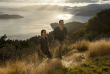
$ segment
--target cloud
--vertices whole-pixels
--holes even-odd
[[[110,0],[102,0],[105,1],[110,1]]]
[[[0,2],[27,2],[25,3],[32,2],[52,2],[52,0],[4,0],[0,0]],[[88,3],[93,3],[101,1],[110,1],[110,0],[63,0],[61,1],[66,1],[68,3],[79,3],[83,2]],[[60,1],[62,0],[58,0]],[[56,0],[53,0],[54,1]]]
[[[79,2],[83,2],[92,3],[100,1],[98,0],[69,0],[66,2],[73,2],[71,3]]]
[[[29,2],[34,0],[0,0],[0,2]]]
[[[43,2],[43,1],[52,1],[52,0],[0,0],[0,2]],[[96,2],[96,0],[66,0],[66,2],[72,3],[71,2],[74,3],[74,2]],[[54,0],[53,0],[54,1]],[[60,1],[60,0],[59,1]]]

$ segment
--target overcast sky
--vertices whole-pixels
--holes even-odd
[[[49,4],[50,3],[50,4],[56,4],[56,5],[58,4],[63,6],[71,6],[72,7],[80,5],[79,6],[88,5],[88,4],[93,4],[94,2],[96,5],[98,3],[100,4],[102,3],[102,4],[110,3],[110,0],[0,0],[0,9],[1,7],[22,7],[22,6],[27,6],[27,5],[35,5],[40,3],[40,4],[45,4],[45,3],[48,3]],[[77,3],[77,5],[73,4],[73,3]],[[61,4],[61,3],[65,3],[65,4]],[[71,3],[71,4],[67,4],[67,3]],[[78,3],[81,3],[81,4],[78,4]],[[108,2],[109,1],[109,2]],[[72,4],[72,5],[71,4]],[[81,5],[82,4],[82,5]]]
[[[74,2],[72,3],[77,2],[85,2],[90,3],[100,1],[98,0],[0,0],[0,2],[49,2],[58,1],[62,2],[65,1],[69,3]],[[106,1],[107,1],[108,0],[106,0]],[[109,1],[110,1],[110,0],[109,0]]]
[[[64,2],[69,3],[82,3],[80,2],[87,3],[95,3],[101,1],[110,1],[110,0],[0,0],[0,2],[13,2],[20,3],[18,2],[23,3],[28,3],[32,2],[39,3],[45,3],[45,2],[49,3],[54,2],[59,2],[57,3],[61,2],[62,4],[62,2],[66,3]]]

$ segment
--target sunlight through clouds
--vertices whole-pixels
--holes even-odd
[[[67,0],[40,0],[38,1],[45,2],[65,2]]]
[[[67,20],[71,19],[73,15],[69,14],[59,14],[57,17],[58,19]]]

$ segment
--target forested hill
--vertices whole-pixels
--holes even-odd
[[[72,33],[71,36],[72,39],[82,39],[95,40],[103,38],[109,38],[110,36],[110,17],[109,19],[110,15],[110,9],[107,9],[103,10],[99,12],[93,17],[90,19],[88,21],[84,26],[82,29],[78,30],[77,31]]]

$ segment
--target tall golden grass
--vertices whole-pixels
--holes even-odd
[[[0,74],[54,74],[61,69],[62,65],[60,60],[58,59],[52,59],[51,61],[51,59],[41,63],[41,61],[40,63],[36,54],[35,54],[31,56],[26,58],[27,59],[25,59],[21,61],[16,60],[15,62],[10,61],[8,62],[7,62],[6,66],[0,67]]]
[[[91,57],[95,57],[99,56],[110,55],[110,40],[104,39],[100,40],[94,42],[90,42],[86,40],[78,41],[74,44],[75,49],[77,49],[79,51],[83,51],[88,50],[88,56]]]
[[[79,51],[84,51],[88,50],[88,49],[90,42],[86,40],[80,40],[82,41],[77,41],[74,46],[76,50],[77,49]]]
[[[93,42],[90,43],[88,54],[90,57],[95,57],[99,56],[110,55],[110,40],[103,40],[105,39]]]

